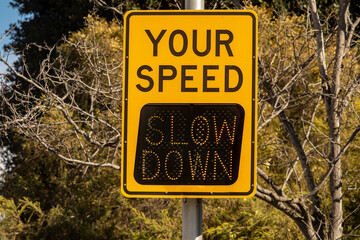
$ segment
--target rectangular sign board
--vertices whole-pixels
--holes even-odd
[[[124,46],[122,168],[122,191],[125,196],[132,197],[189,197],[199,198],[216,197],[249,197],[255,194],[256,184],[257,63],[257,15],[252,11],[130,11],[125,15]]]

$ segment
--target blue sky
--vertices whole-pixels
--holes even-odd
[[[19,16],[17,9],[14,9],[10,6],[9,2],[12,0],[0,0],[0,40],[5,34],[7,29],[9,29],[10,24],[16,23],[17,21],[21,19],[21,16]],[[10,39],[11,38],[7,37],[1,41],[0,44],[0,54],[4,59],[8,55],[4,53],[3,48],[4,44],[5,44],[9,43]],[[5,65],[0,63],[0,73],[5,73],[6,69]],[[16,58],[13,54],[8,59],[11,63]]]
[[[21,18],[18,13],[19,12],[15,9],[11,8],[9,4],[10,0],[0,0],[0,40],[5,34],[7,29],[9,29],[10,24],[15,23]],[[3,50],[3,45],[9,42],[9,37],[7,37],[0,41],[0,54],[3,58],[7,57]],[[1,152],[4,151],[4,147],[2,150],[0,147],[0,178],[2,174],[2,170],[4,167],[3,163],[4,159],[2,159]],[[0,63],[0,73],[4,73],[6,71],[6,67],[4,64]],[[17,57],[12,55],[11,57],[10,55],[8,59],[11,63]]]

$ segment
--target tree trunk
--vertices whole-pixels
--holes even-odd
[[[340,142],[340,118],[336,110],[338,106],[338,99],[334,98],[331,105],[331,116],[329,120],[330,129],[329,127],[330,135],[330,150],[329,159],[331,164],[335,164],[333,170],[330,176],[330,192],[332,204],[332,210],[330,222],[329,239],[334,240],[340,239],[342,237],[343,229],[342,225],[343,221],[342,198],[342,167],[341,158],[339,158],[340,153],[341,149]]]
[[[335,59],[334,68],[332,76],[331,97],[331,103],[330,110],[328,113],[330,136],[330,152],[329,159],[331,164],[334,164],[334,169],[330,176],[330,190],[332,202],[332,209],[330,231],[330,239],[334,240],[342,238],[343,228],[342,224],[343,222],[342,197],[342,165],[340,155],[341,149],[340,134],[341,112],[339,108],[340,95],[339,97],[340,90],[341,76],[343,59],[345,55],[346,43],[346,35],[349,1],[347,0],[340,0],[340,7],[338,25],[337,42]]]

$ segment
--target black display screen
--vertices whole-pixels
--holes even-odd
[[[244,121],[244,110],[239,104],[147,104],[141,110],[136,153],[134,177],[139,184],[150,185],[230,185],[236,182],[238,176]]]

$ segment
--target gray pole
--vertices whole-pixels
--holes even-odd
[[[204,10],[204,0],[183,0],[182,2],[182,6],[184,10]]]
[[[202,240],[202,199],[200,198],[183,198],[182,209],[182,240]]]
[[[182,240],[202,240],[202,198],[183,198],[182,209]],[[182,5],[183,9],[188,10],[204,10],[204,0],[183,0]]]

